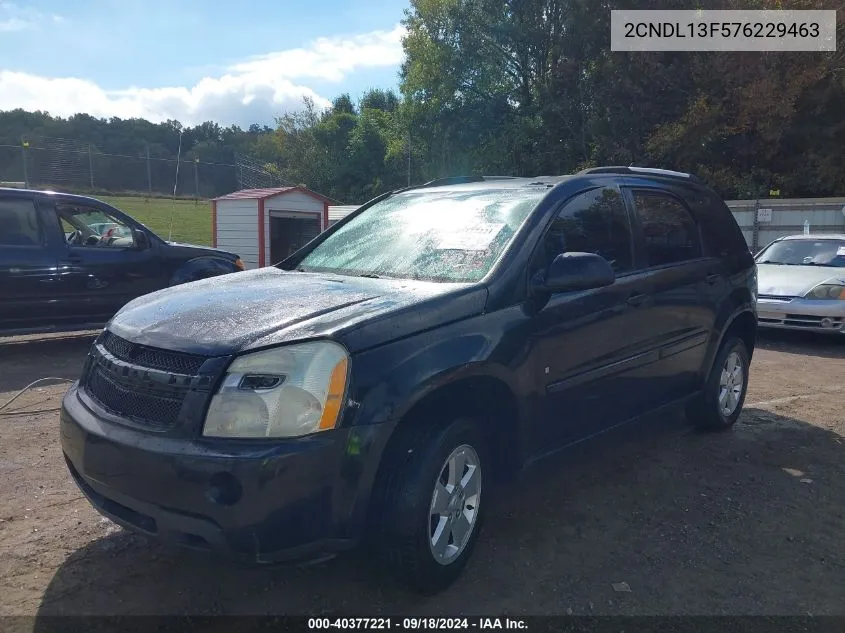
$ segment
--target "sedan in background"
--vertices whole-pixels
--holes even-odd
[[[783,237],[770,244],[756,256],[758,271],[758,318],[760,326],[845,334],[845,234],[819,234],[815,235],[796,235]]]

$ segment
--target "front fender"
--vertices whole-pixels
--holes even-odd
[[[448,332],[437,329],[353,356],[351,397],[360,404],[354,418],[346,423],[353,425],[383,424],[400,420],[420,401],[440,388],[460,380],[476,377],[495,378],[515,392],[517,381],[505,364],[491,362],[490,359],[498,343],[496,337],[481,333],[468,322],[447,326]]]
[[[172,286],[239,271],[233,262],[225,258],[210,256],[202,256],[190,260],[182,264],[171,276],[169,285]]]
[[[355,460],[350,456],[347,471],[356,473],[354,482],[343,488],[342,505],[350,518],[350,529],[356,534],[365,523],[371,494],[384,453],[400,420],[425,398],[441,388],[477,378],[496,379],[515,392],[516,379],[507,365],[490,360],[499,340],[494,336],[479,333],[471,324],[472,318],[469,323],[453,324],[353,355],[351,363],[349,401],[342,424],[350,427],[350,438],[355,438],[356,451],[368,457],[359,459],[355,468],[350,467]]]

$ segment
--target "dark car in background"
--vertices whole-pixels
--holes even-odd
[[[243,561],[262,563],[334,552],[368,541],[419,591],[434,592],[453,581],[467,562],[479,533],[490,484],[584,440],[679,405],[704,430],[731,428],[742,410],[756,334],[756,273],[753,258],[730,211],[712,190],[688,174],[651,169],[597,168],[571,176],[526,178],[454,178],[386,194],[366,204],[276,266],[155,292],[124,306],[95,341],[80,378],[64,396],[60,438],[70,474],[96,509],[129,529],[197,550],[210,550]]]
[[[141,295],[174,285],[243,270],[244,266],[236,254],[207,247],[176,244],[161,239],[146,227],[122,212],[94,198],[51,192],[0,188],[0,335],[8,335],[101,327],[125,304]]]

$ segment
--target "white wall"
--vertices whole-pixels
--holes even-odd
[[[217,247],[226,250],[236,253],[240,256],[247,269],[258,268],[258,239],[257,222],[258,200],[219,200],[217,204]]]
[[[750,247],[754,250],[761,249],[775,239],[787,235],[803,233],[804,220],[810,221],[810,233],[845,233],[845,215],[841,212],[845,205],[845,198],[816,198],[814,199],[780,199],[740,200],[726,201],[727,205],[733,213]],[[772,217],[770,222],[759,223],[756,249],[753,240],[755,216],[757,207],[772,210]]]
[[[270,261],[270,242],[271,238],[270,229],[270,221],[271,211],[313,212],[319,213],[322,231],[328,227],[322,226],[324,205],[322,200],[318,199],[299,191],[294,191],[287,193],[282,193],[265,200],[265,206],[264,229],[266,266],[275,263]]]
[[[329,206],[328,211],[329,225],[331,225],[348,215],[360,207],[357,205],[339,205],[335,206]]]

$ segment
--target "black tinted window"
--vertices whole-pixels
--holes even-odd
[[[692,217],[685,207],[673,197],[656,192],[635,191],[634,195],[636,210],[642,230],[648,265],[653,266],[669,264],[694,259],[701,256],[701,246],[697,227]]]
[[[593,190],[580,194],[568,202],[555,219],[546,238],[545,246],[547,266],[557,254],[564,252],[588,252],[600,255],[609,261],[616,273],[632,269],[631,240],[630,226],[624,204],[619,192],[614,189],[605,188]]]
[[[713,192],[698,192],[693,196],[686,198],[686,202],[691,204],[697,222],[701,231],[704,247],[707,255],[721,256],[740,253],[747,253],[749,249],[745,239],[731,212],[724,202]]]
[[[0,244],[18,246],[34,246],[41,244],[41,234],[34,203],[29,200],[14,198],[0,198]]]

